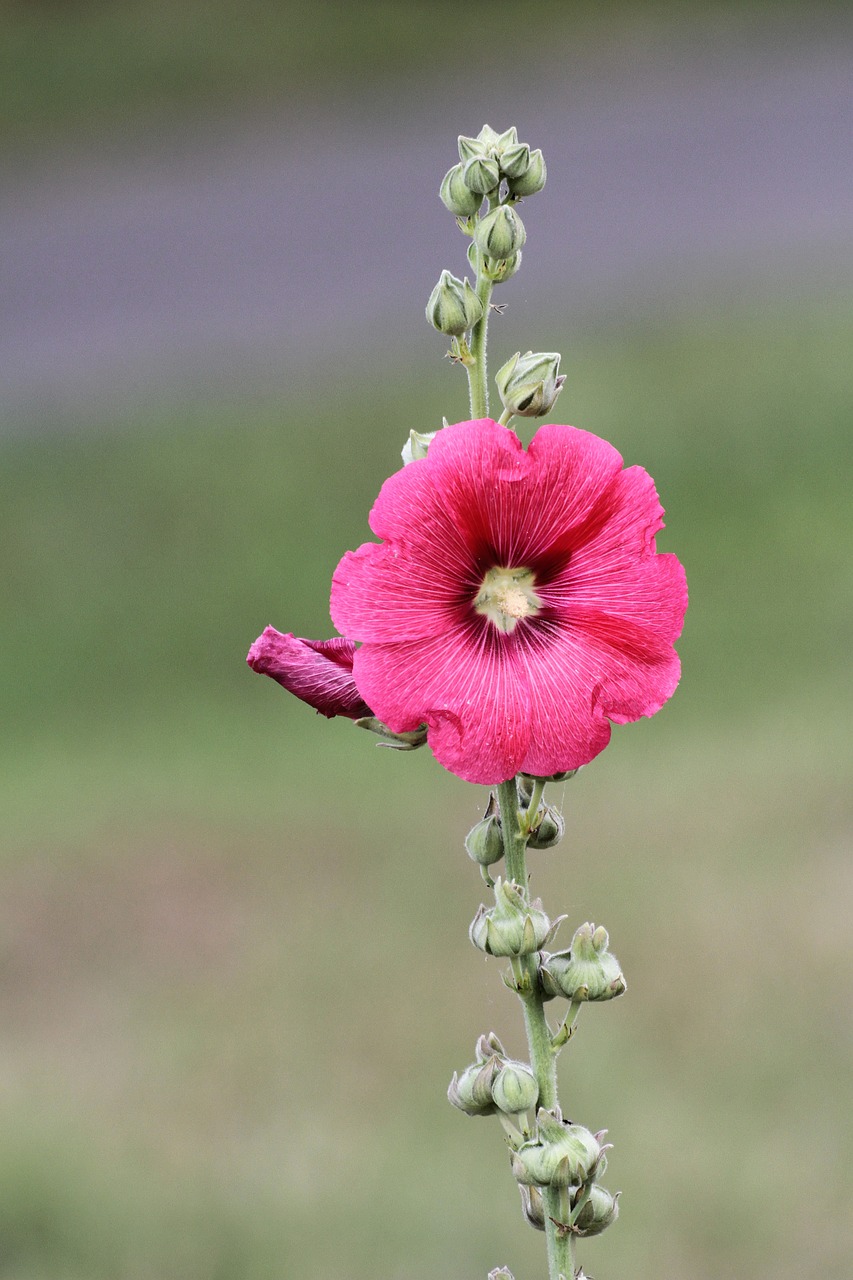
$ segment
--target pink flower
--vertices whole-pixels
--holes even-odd
[[[289,691],[329,718],[340,715],[355,719],[371,715],[371,711],[358,692],[352,673],[355,645],[349,640],[338,638],[325,641],[316,641],[298,638],[290,634],[282,634],[269,625],[251,647],[246,660],[255,671],[270,676]]]
[[[354,657],[353,672],[360,695],[393,731],[410,731],[425,721],[433,753],[446,768],[470,781],[493,786],[520,771],[542,776],[585,765],[609,743],[610,722],[623,723],[656,713],[676,688],[681,668],[672,644],[680,633],[687,601],[684,569],[673,555],[655,553],[655,539],[663,514],[651,477],[639,466],[623,470],[621,456],[607,441],[567,425],[542,426],[526,452],[514,433],[488,419],[453,425],[438,432],[425,459],[411,463],[385,481],[369,520],[382,544],[366,544],[344,556],[334,575],[331,600],[332,621],[349,638],[363,642]]]

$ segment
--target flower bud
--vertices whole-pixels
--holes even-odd
[[[534,195],[543,189],[546,181],[547,171],[543,156],[540,148],[530,152],[530,162],[528,166],[518,177],[508,177],[509,193],[514,199]]]
[[[465,840],[465,847],[469,857],[482,866],[489,866],[499,861],[504,855],[503,841],[499,817],[493,812],[488,811],[492,808],[493,801],[491,801],[485,817],[476,824],[469,832]]]
[[[479,195],[481,203],[484,195],[498,187],[500,180],[500,171],[498,163],[494,158],[476,155],[464,164],[463,171],[463,181],[473,194]]]
[[[608,950],[608,936],[605,928],[586,923],[575,932],[569,951],[543,956],[540,972],[543,988],[548,996],[562,995],[572,1001],[601,1001],[611,999],[624,993],[626,984],[617,959]]]
[[[522,1202],[522,1210],[526,1221],[535,1229],[542,1231],[546,1229],[545,1223],[546,1219],[544,1204],[540,1190],[536,1187],[518,1183]]]
[[[537,825],[532,829],[528,838],[528,847],[535,849],[544,849],[555,846],[563,838],[565,826],[562,815],[554,806],[546,805],[540,809],[537,819]]]
[[[552,933],[551,923],[538,900],[528,904],[519,885],[498,878],[495,884],[496,907],[489,909],[481,905],[469,929],[469,937],[475,946],[493,956],[518,956],[537,952]]]
[[[465,1069],[458,1078],[455,1072],[448,1088],[448,1100],[456,1107],[469,1115],[494,1115],[498,1109],[493,1099],[492,1092],[493,1085],[501,1070],[502,1061],[496,1054],[482,1063],[478,1062]]]
[[[421,433],[412,429],[409,434],[409,438],[403,447],[401,454],[404,464],[407,465],[412,462],[427,457],[429,445],[437,434],[437,431],[428,433]]]
[[[506,1267],[501,1267],[490,1272],[488,1276],[487,1280],[514,1280],[513,1274]]]
[[[463,167],[461,163],[452,167],[445,176],[440,187],[439,195],[446,208],[452,213],[460,217],[468,217],[477,212],[482,204],[482,195],[472,190],[465,182],[463,176]]]
[[[483,314],[483,305],[466,278],[464,282],[455,277],[449,271],[443,270],[426,306],[426,315],[429,322],[439,331],[445,334],[458,336],[464,333],[480,320]]]
[[[519,270],[523,254],[519,251],[505,259],[483,259],[483,273],[495,284],[504,282],[513,276]]]
[[[569,1186],[582,1184],[599,1161],[602,1149],[597,1137],[582,1126],[566,1123],[558,1112],[539,1111],[537,1118],[538,1139],[524,1143],[512,1156],[512,1173],[519,1183],[540,1186]]]
[[[492,1087],[492,1097],[498,1108],[506,1115],[513,1116],[525,1112],[536,1105],[539,1095],[539,1087],[533,1071],[527,1064],[513,1060],[505,1062]]]
[[[517,142],[504,148],[501,152],[499,157],[501,171],[508,179],[519,178],[525,173],[530,166],[531,160],[531,152],[527,144]]]
[[[486,156],[488,148],[478,138],[474,138],[463,135],[459,135],[458,140],[458,150],[461,161],[463,165],[473,158]]]
[[[617,1219],[619,1211],[618,1202],[620,1192],[613,1195],[603,1187],[594,1183],[588,1197],[582,1207],[574,1224],[575,1231],[580,1236],[584,1237],[598,1235]],[[579,1188],[578,1197],[583,1193]]]
[[[566,380],[565,375],[559,375],[560,353],[534,353],[529,351],[523,355],[516,353],[497,373],[495,379],[503,406],[512,414],[527,417],[540,417],[550,412]]]
[[[479,250],[489,259],[501,260],[509,258],[521,249],[526,239],[526,233],[522,220],[513,207],[509,205],[499,205],[484,216],[477,226],[474,237]]]

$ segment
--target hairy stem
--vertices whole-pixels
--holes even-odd
[[[485,275],[482,253],[477,252],[477,275],[476,292],[483,306],[483,317],[471,328],[470,361],[465,363],[469,381],[471,419],[486,418],[489,413],[489,401],[487,377],[487,337],[491,295],[494,283]]]

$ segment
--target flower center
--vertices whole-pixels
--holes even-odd
[[[535,579],[532,571],[526,568],[514,568],[494,567],[485,574],[478,594],[473,602],[475,610],[487,618],[501,631],[511,634],[520,619],[537,615],[542,607],[542,602],[534,590]]]

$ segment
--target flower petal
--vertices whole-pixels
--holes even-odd
[[[270,676],[290,692],[329,718],[340,715],[355,719],[370,715],[371,711],[359,692],[352,674],[355,645],[349,640],[336,638],[325,641],[314,641],[295,637],[292,633],[282,634],[269,625],[251,647],[246,660],[255,672]]]
[[[428,639],[397,644],[364,644],[356,654],[354,670],[358,686],[378,716],[396,732],[410,731],[425,722],[429,727],[428,742],[439,762],[467,781],[490,785],[509,779],[518,771],[528,746],[530,734],[530,699],[525,677],[518,672],[505,637],[479,617],[469,625]]]

